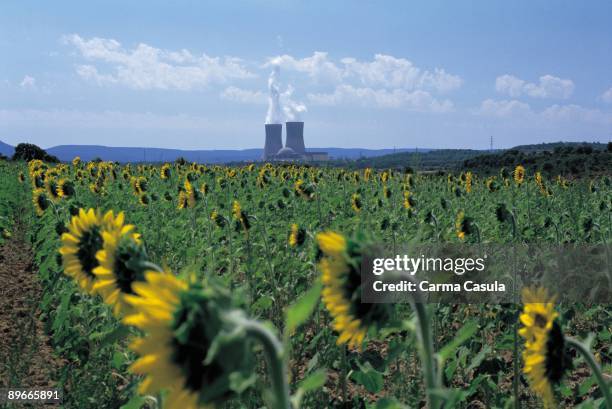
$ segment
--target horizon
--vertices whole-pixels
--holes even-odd
[[[574,141],[566,141],[560,140],[549,142],[538,142],[501,147],[495,147],[491,150],[490,148],[458,148],[436,147],[423,146],[421,147],[402,147],[398,146],[375,148],[353,147],[327,146],[321,146],[307,147],[306,151],[314,149],[319,150],[326,149],[349,150],[356,150],[379,151],[388,150],[408,152],[415,151],[463,150],[470,150],[488,152],[494,152],[508,150],[522,146],[534,146],[552,144],[599,144],[604,145],[610,142],[580,140]],[[172,148],[153,146],[128,146],[92,144],[59,144],[50,146],[38,146],[45,150],[63,147],[90,147],[114,149],[134,149],[175,150],[188,152],[205,151],[244,151],[259,150],[264,151],[263,147],[227,148],[208,148],[194,149]],[[20,143],[32,143],[27,141],[12,145],[0,139],[0,143],[4,143],[14,148]]]
[[[489,137],[494,136],[494,149],[507,149],[517,145],[563,141],[608,143],[612,136],[612,30],[606,17],[612,14],[611,2],[593,1],[588,8],[575,2],[552,3],[541,1],[501,4],[478,1],[469,6],[439,2],[368,4],[246,0],[230,4],[203,4],[182,0],[169,5],[159,1],[123,3],[119,1],[49,4],[28,1],[0,4],[0,52],[6,57],[0,65],[0,140],[13,146],[24,141],[46,148],[62,145],[83,145],[190,150],[240,150],[264,148],[264,122],[303,119],[306,148],[324,146],[351,149],[415,149],[489,149]]]

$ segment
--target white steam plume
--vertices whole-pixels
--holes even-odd
[[[286,121],[301,121],[301,114],[307,111],[306,107],[303,103],[294,101],[291,97],[295,89],[290,84],[285,91],[281,93],[279,80],[280,70],[279,66],[275,65],[269,77],[268,82],[269,95],[268,100],[268,109],[265,124],[281,124]]]
[[[286,121],[301,121],[301,114],[307,111],[306,107],[303,103],[295,101],[291,99],[294,89],[290,84],[282,95],[283,107],[283,113],[284,111]]]
[[[280,71],[279,66],[275,66],[269,77],[268,82],[269,95],[268,100],[268,109],[266,119],[266,124],[281,124],[283,121],[283,116],[280,103],[280,93],[279,89],[278,78]]]

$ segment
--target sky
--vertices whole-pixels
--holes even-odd
[[[273,121],[304,120],[306,147],[416,148],[489,148],[490,136],[496,149],[522,144],[561,141],[611,141],[612,129],[612,1],[410,1],[311,0],[187,1],[70,1],[48,2],[24,0],[0,2],[0,140],[12,144],[30,142],[45,147],[66,144],[85,144],[200,149],[239,149],[264,147],[264,123],[269,120],[270,78],[280,97]]]

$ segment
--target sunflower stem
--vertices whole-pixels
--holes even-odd
[[[610,390],[610,386],[603,376],[601,369],[590,351],[590,348],[585,344],[573,338],[569,337],[565,337],[565,341],[571,346],[575,348],[583,357],[593,372],[597,380],[603,395],[606,402],[606,406],[608,409],[612,409],[612,396]]]
[[[441,385],[436,375],[435,356],[432,337],[430,327],[430,323],[424,302],[419,292],[415,292],[410,301],[411,307],[415,312],[418,322],[417,331],[417,335],[420,341],[421,346],[420,351],[421,359],[424,369],[425,384],[427,389],[427,395],[428,407],[432,409],[436,409],[440,408],[439,399],[434,393]],[[413,277],[403,272],[399,272],[401,278],[409,281],[415,283]]]
[[[245,328],[247,335],[257,339],[263,346],[265,354],[267,358],[273,391],[275,398],[275,409],[291,409],[289,393],[289,386],[287,380],[284,356],[284,350],[282,345],[275,335],[266,327],[257,321],[243,318],[238,318],[239,324]]]

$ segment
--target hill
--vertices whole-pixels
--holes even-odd
[[[111,147],[95,145],[61,145],[46,149],[48,153],[57,157],[64,162],[71,161],[75,156],[79,156],[83,160],[88,161],[98,158],[108,161],[115,161],[124,163],[131,162],[169,162],[181,157],[189,161],[194,161],[202,163],[220,163],[254,161],[262,160],[263,150],[258,148],[241,150],[187,150],[156,148],[132,147]],[[328,152],[331,158],[352,160],[364,157],[373,157],[385,155],[397,151],[406,151],[406,149],[395,150],[391,149],[331,148],[306,148],[310,152]]]
[[[7,157],[11,157],[13,155],[14,151],[14,147],[5,143],[1,141],[0,142],[0,155],[3,155]]]
[[[502,166],[511,169],[520,164],[526,168],[532,174],[536,171],[540,171],[549,176],[561,175],[573,177],[597,174],[612,174],[612,142],[607,145],[590,143],[578,144],[558,143],[560,144],[545,144],[553,150],[539,149],[543,145],[533,145],[519,146],[499,153],[482,155],[465,160],[463,164],[463,169],[486,174],[497,173]]]
[[[523,152],[543,152],[547,151],[552,152],[559,148],[563,148],[572,147],[572,148],[583,147],[589,146],[595,150],[606,150],[606,144],[601,143],[579,142],[556,142],[552,143],[531,144],[527,145],[519,145],[510,149],[513,150],[517,150]]]
[[[454,149],[439,149],[437,150],[427,150],[416,152],[404,152],[374,157],[362,158],[352,161],[334,161],[329,164],[336,166],[341,166],[360,169],[369,167],[378,169],[387,168],[404,168],[409,167],[415,170],[423,171],[427,171],[447,169],[457,169],[461,167],[464,161],[482,154],[482,151],[465,149],[466,150]]]

